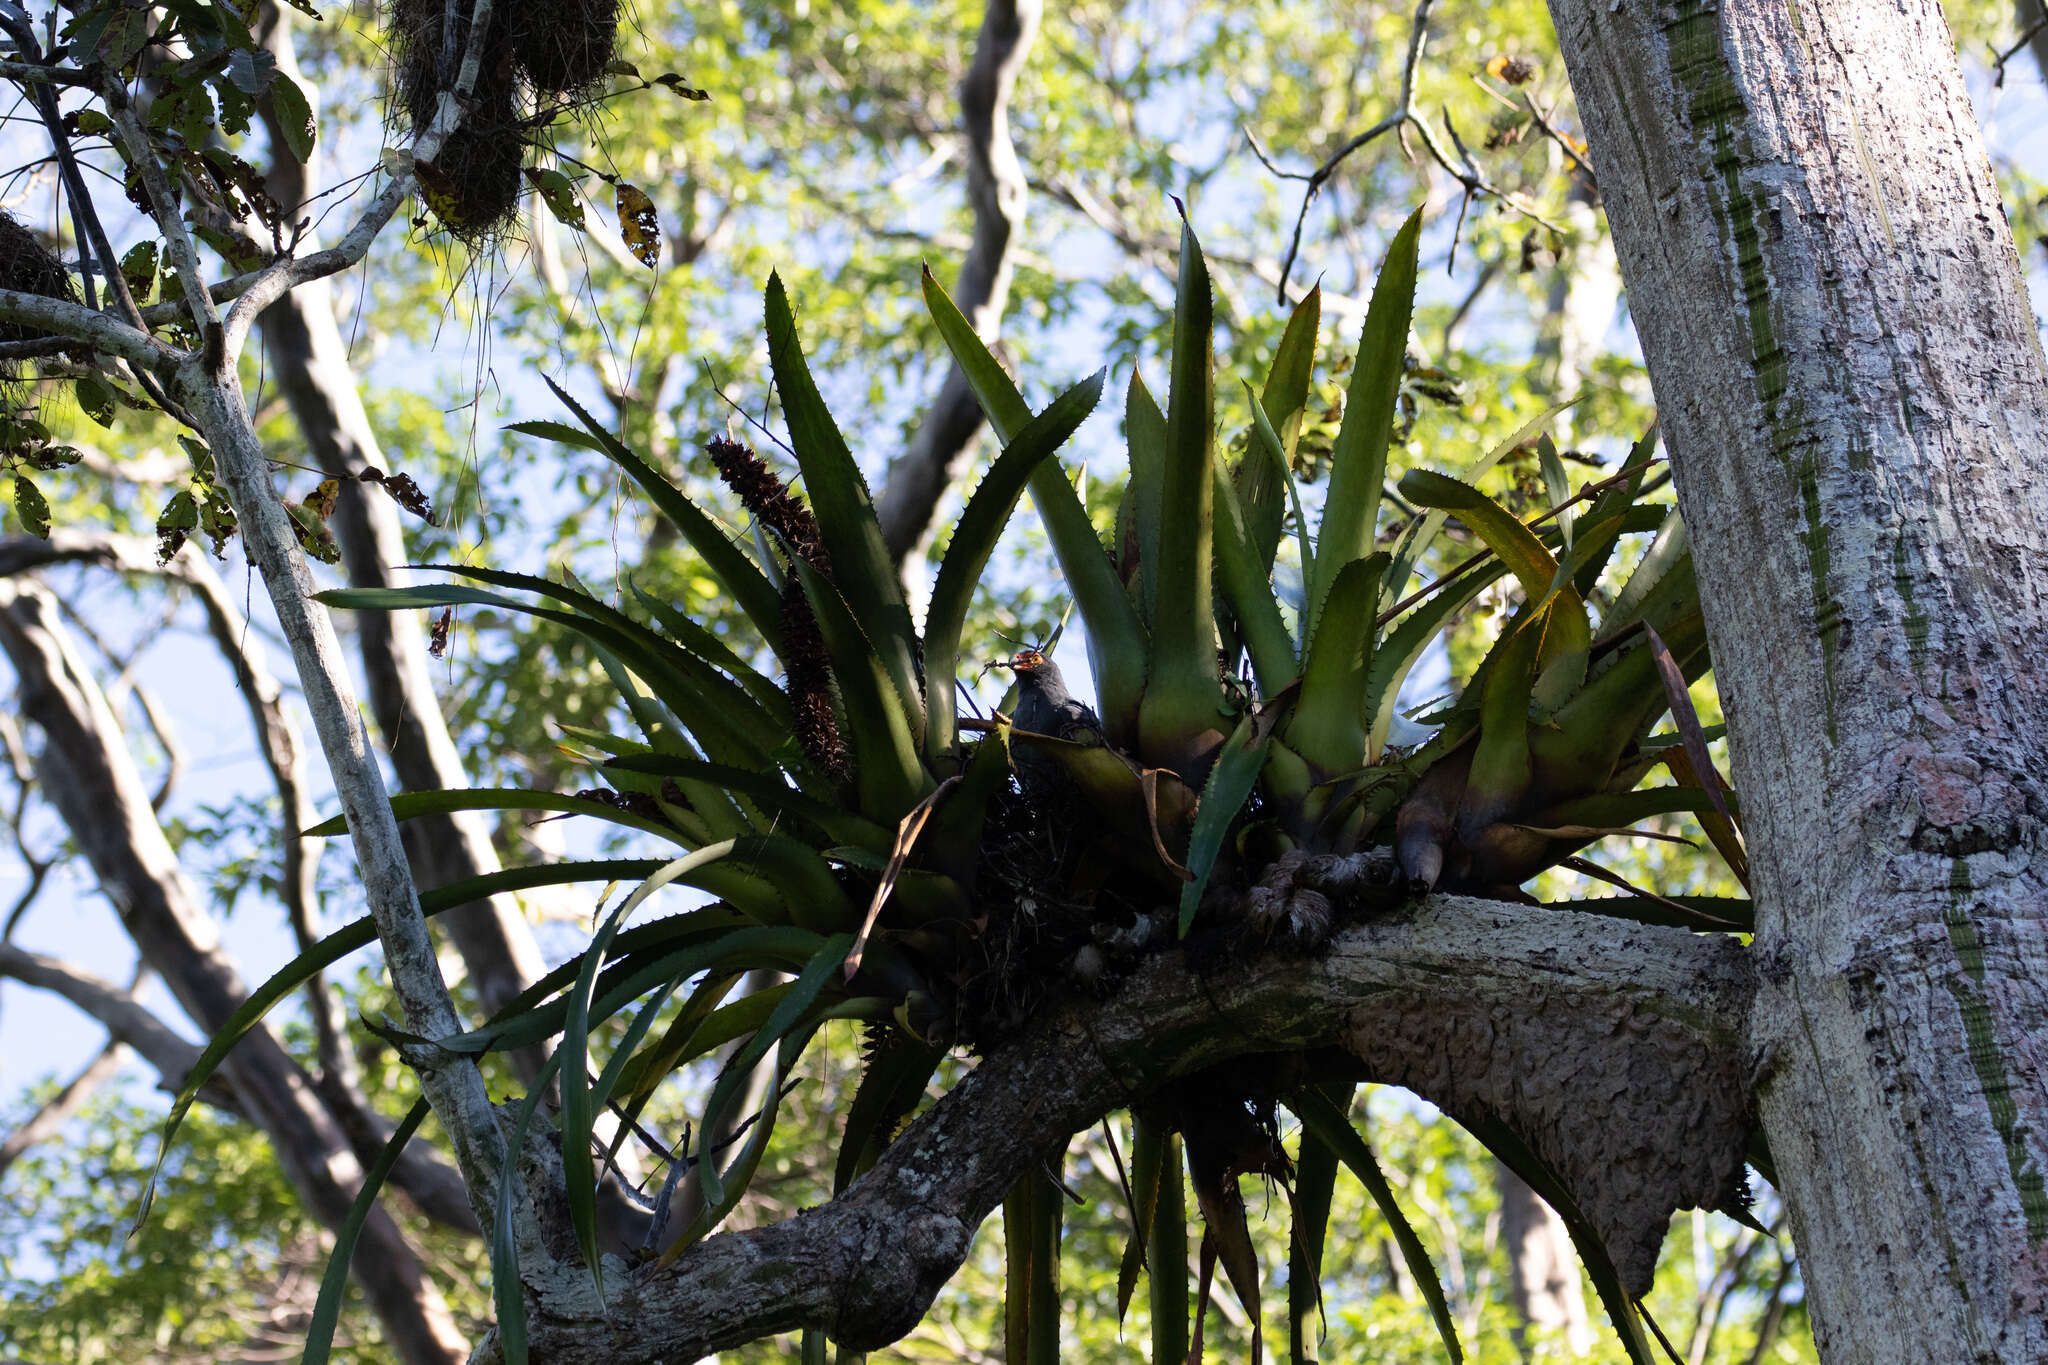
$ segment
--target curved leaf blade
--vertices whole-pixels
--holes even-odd
[[[1065,392],[1008,443],[968,501],[947,548],[934,584],[926,619],[925,654],[927,699],[926,756],[932,759],[951,752],[955,743],[955,694],[961,635],[972,597],[998,540],[1029,478],[1072,434],[1098,403],[1106,372],[1101,371]]]

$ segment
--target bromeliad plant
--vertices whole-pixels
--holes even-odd
[[[512,870],[424,895],[427,914],[500,890],[572,882],[638,883],[602,920],[588,950],[472,1033],[406,1044],[461,1055],[558,1040],[546,1075],[518,1111],[521,1142],[554,1075],[570,1218],[601,1293],[596,1116],[610,1106],[635,1120],[667,1077],[720,1046],[741,1043],[711,1091],[700,1134],[730,1130],[755,1066],[771,1069],[764,1105],[736,1145],[691,1153],[704,1187],[699,1211],[639,1248],[666,1261],[719,1225],[739,1200],[770,1142],[783,1081],[829,1019],[866,1020],[870,1041],[834,1172],[841,1188],[877,1157],[955,1042],[990,1047],[1064,983],[1103,989],[1120,965],[1194,933],[1320,943],[1329,903],[1302,870],[1346,867],[1351,889],[1397,865],[1384,898],[1434,886],[1499,894],[1648,814],[1693,810],[1732,860],[1740,849],[1683,690],[1707,665],[1689,557],[1676,514],[1639,504],[1654,442],[1646,437],[1619,473],[1573,495],[1554,450],[1541,445],[1551,509],[1526,526],[1474,486],[1488,468],[1537,437],[1549,412],[1454,476],[1413,470],[1399,484],[1414,517],[1383,528],[1382,503],[1416,278],[1419,214],[1400,229],[1375,289],[1314,526],[1289,468],[1310,391],[1320,297],[1296,309],[1251,408],[1248,454],[1231,468],[1218,456],[1210,284],[1194,233],[1184,229],[1167,409],[1133,375],[1124,401],[1131,473],[1108,548],[1053,455],[1098,403],[1100,372],[1034,413],[935,280],[923,282],[931,314],[1001,444],[941,558],[921,636],[884,547],[864,479],[811,378],[780,280],[766,290],[768,353],[807,501],[737,441],[712,441],[712,463],[755,523],[743,542],[557,388],[577,423],[525,422],[514,430],[599,452],[639,484],[744,614],[756,640],[727,638],[645,592],[614,606],[575,580],[448,565],[449,584],[324,594],[334,605],[380,610],[480,605],[521,612],[577,634],[611,675],[630,734],[562,724],[565,746],[603,780],[573,794],[511,790],[417,793],[393,799],[400,818],[465,807],[586,814],[673,847],[667,858],[583,860]],[[1139,1113],[1131,1183],[1135,1229],[1119,1301],[1129,1302],[1148,1238],[1169,1249],[1186,1225],[1177,1145],[1184,1139],[1215,1257],[1257,1320],[1257,1269],[1235,1181],[1248,1168],[1294,1180],[1297,1261],[1318,1246],[1337,1164],[1356,1170],[1389,1218],[1457,1357],[1456,1337],[1430,1262],[1345,1113],[1347,1097],[1307,1079],[1279,1097],[1248,1084],[1171,1090]],[[1063,738],[956,715],[968,606],[1000,535],[1027,487],[1080,612],[1099,694],[1099,731]],[[1387,742],[1404,680],[1427,646],[1478,593],[1512,574],[1522,603],[1429,741],[1405,752]],[[236,1037],[312,973],[372,939],[366,920],[335,935],[269,982],[193,1071],[170,1127]],[[1153,1258],[1155,1360],[1187,1355],[1184,1255]],[[505,1355],[521,1359],[525,1334],[508,1204],[493,1255]],[[1454,516],[1485,549],[1414,596],[1396,602]],[[1058,1196],[1033,1174],[1011,1199],[1012,1237],[1057,1238]],[[1588,604],[1623,534],[1657,535],[1595,626]],[[1633,1353],[1642,1343],[1633,1307],[1590,1232],[1581,1246]],[[697,887],[712,904],[628,928],[627,916],[669,883]],[[1505,1130],[1479,1136],[1570,1213],[1568,1192]],[[1012,1360],[1054,1358],[1045,1313],[1011,1314]],[[1058,774],[1061,801],[1034,800],[1011,781],[1020,745]],[[1014,1305],[1049,1302],[1048,1257],[1012,1257]],[[1276,1097],[1305,1123],[1298,1176],[1273,1135]],[[1312,1257],[1290,1279],[1297,1334],[1314,1310]],[[1300,601],[1274,587],[1290,517]],[[616,1016],[624,1028],[593,1079],[592,1031]],[[331,1328],[348,1247],[343,1240],[315,1335]],[[1676,703],[1682,742],[1651,738],[1651,723]],[[787,974],[780,984],[734,996],[757,969]],[[1681,786],[1634,789],[1661,762]]]

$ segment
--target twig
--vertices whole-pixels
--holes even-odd
[[[1996,54],[1992,66],[1994,88],[2002,88],[2007,64],[2014,56],[2048,25],[2048,14],[2043,14],[2022,31],[2015,42],[2006,50]]]
[[[1371,127],[1349,139],[1326,159],[1315,171],[1304,177],[1307,185],[1294,227],[1289,248],[1281,264],[1277,292],[1278,303],[1284,306],[1289,302],[1287,286],[1292,266],[1298,256],[1306,215],[1322,188],[1343,161],[1360,148],[1388,132],[1400,129],[1412,119],[1412,96],[1434,0],[1417,0],[1400,91],[1394,110]]]
[[[1523,104],[1538,129],[1558,145],[1584,180],[1588,189],[1597,194],[1599,184],[1593,168],[1567,136],[1553,124],[1537,104],[1533,96],[1525,93],[1523,97]]]

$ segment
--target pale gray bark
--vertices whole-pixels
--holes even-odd
[[[2012,241],[1938,0],[1725,0],[1720,4],[1552,0],[1659,405],[1696,554],[1756,879],[1760,988],[1752,1027],[1762,1118],[1790,1215],[1822,1360],[2035,1363],[2048,1357],[2048,837],[2048,674],[2039,661],[2048,626],[2048,381]]]
[[[959,89],[968,176],[968,196],[974,217],[972,244],[951,295],[981,339],[992,343],[1000,327],[1014,268],[1013,242],[1022,227],[1027,197],[1026,180],[1009,135],[1008,103],[1038,31],[1042,0],[989,0],[977,41],[975,58]],[[963,371],[954,364],[907,450],[890,465],[876,510],[889,551],[899,563],[912,554],[930,528],[940,498],[958,471],[957,464],[984,419]]]
[[[1440,897],[1340,932],[1323,957],[1268,952],[1199,979],[1172,953],[1149,959],[1110,1001],[1065,1007],[995,1054],[919,1118],[860,1181],[827,1205],[764,1229],[714,1235],[667,1267],[606,1268],[607,1309],[597,1302],[558,1206],[526,1210],[520,1225],[534,1359],[686,1360],[772,1332],[817,1326],[846,1348],[876,1349],[910,1330],[966,1254],[974,1229],[1045,1148],[1167,1081],[1240,1055],[1338,1046],[1359,1060],[1361,1078],[1404,1085],[1459,1115],[1500,1118],[1522,1133],[1564,1179],[1612,1249],[1630,1287],[1645,1290],[1672,1209],[1722,1200],[1739,1172],[1748,1124],[1743,1033],[1753,983],[1737,943],[1595,915]],[[527,1144],[527,1190],[560,1189],[560,1164],[548,1142]],[[494,1339],[476,1357],[496,1360]]]
[[[247,993],[166,840],[104,698],[69,647],[46,592],[0,580],[0,642],[17,674],[21,711],[45,736],[37,766],[41,792],[62,817],[142,956],[197,1025],[211,1033],[221,1029]],[[268,1030],[258,1027],[229,1055],[224,1068],[240,1109],[265,1131],[288,1179],[316,1218],[330,1228],[339,1228],[362,1181],[362,1166],[307,1077]],[[465,1343],[396,1223],[379,1208],[363,1229],[351,1267],[400,1356],[411,1365],[441,1365],[461,1357]],[[50,965],[7,945],[8,974],[24,980],[30,970],[51,977]],[[40,980],[76,999],[87,983]],[[100,1017],[109,1017],[117,1001],[101,990]],[[140,1032],[123,1038],[143,1049]]]
[[[9,943],[0,943],[0,975],[60,996],[105,1028],[112,1042],[126,1046],[155,1070],[165,1085],[173,1089],[181,1085],[198,1058],[200,1049],[173,1031],[128,990],[77,967]]]

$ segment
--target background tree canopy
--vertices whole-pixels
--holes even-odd
[[[920,268],[929,267],[1018,377],[1033,412],[1101,365],[1121,396],[1134,368],[1165,401],[1184,258],[1180,210],[1200,235],[1213,284],[1218,431],[1244,459],[1258,431],[1240,379],[1266,375],[1296,301],[1318,282],[1324,318],[1297,436],[1287,456],[1308,511],[1319,512],[1376,275],[1416,205],[1427,205],[1386,483],[1495,447],[1563,396],[1547,461],[1532,440],[1484,476],[1483,489],[1525,521],[1619,469],[1654,418],[1584,140],[1544,7],[1495,3],[625,5],[616,58],[536,112],[489,91],[463,151],[498,195],[480,207],[425,177],[360,263],[272,303],[238,368],[301,545],[325,568],[322,586],[388,587],[401,563],[566,570],[608,602],[636,587],[726,639],[743,636],[741,607],[691,545],[599,452],[506,430],[564,420],[544,379],[707,503],[725,498],[706,442],[727,433],[793,470],[773,449],[789,418],[763,341],[761,289],[777,271],[800,318],[811,370],[877,498],[888,548],[920,613],[935,560],[998,442],[924,304]],[[305,761],[299,692],[272,676],[281,628],[240,561],[227,474],[143,367],[89,362],[11,320],[0,341],[7,362],[9,521],[0,535],[0,601],[22,707],[0,714],[6,1131],[0,1166],[0,1352],[20,1360],[275,1359],[304,1342],[346,1191],[325,1194],[278,1156],[299,1123],[367,1165],[420,1092],[402,1042],[361,1022],[403,1017],[380,964],[354,957],[269,1019],[281,1093],[273,1102],[215,1085],[165,1154],[148,1222],[128,1236],[172,1093],[252,982],[365,911],[348,850],[294,839],[337,808],[327,776]],[[0,261],[6,286],[51,298],[110,276],[63,190],[47,122],[57,122],[99,207],[134,303],[175,318],[184,267],[145,206],[142,172],[91,92],[47,83],[26,68],[70,50],[123,70],[140,131],[169,170],[214,280],[255,269],[287,241],[333,246],[433,117],[433,100],[403,98],[408,61],[438,50],[437,16],[392,12],[104,6],[15,15],[1,66],[19,92],[0,250],[65,268],[61,287]],[[1422,1281],[1368,1190],[1332,1166],[1320,1275],[1304,1274],[1279,1184],[1249,1185],[1267,1347],[1326,1359],[1440,1359],[1447,1317],[1471,1360],[1629,1358],[1542,1203],[1427,1104],[1390,1085],[1359,1090],[1351,1114],[1428,1254],[1438,1286]],[[354,620],[348,642],[381,749],[399,788],[595,789],[568,727],[621,732],[630,724],[604,653],[563,623],[487,605]],[[1674,1222],[1644,1306],[1688,1363],[1815,1359],[1798,1270],[1767,1187],[1751,1211],[1757,1225],[1690,1212]],[[417,1254],[418,1283],[350,1290],[335,1348],[361,1359],[433,1358],[419,1340],[475,1341],[493,1320],[491,1250],[448,1165],[436,1157],[399,1169],[390,1242]],[[1065,1359],[1128,1359],[1173,1301],[1131,1291],[1129,1165],[1144,1138],[1123,1115],[1078,1135],[1061,1170],[1065,1207],[1056,1277]],[[2029,269],[2048,240],[2042,149],[2009,123],[2037,125],[2043,90],[2024,39],[2041,36],[2032,0],[1945,7],[2000,159],[2001,190]],[[594,892],[542,886],[478,896],[448,921],[457,1003],[480,1019],[588,945]],[[834,1020],[821,1031],[729,1226],[763,1226],[823,1201],[862,1068],[860,1024]],[[418,830],[411,863],[423,887],[574,857],[646,859],[646,836],[617,825],[471,810]],[[1045,641],[1070,609],[1042,528],[1018,515],[972,598],[961,675]],[[909,1335],[875,1359],[1001,1359],[1022,1218],[989,1219],[961,1271]],[[56,743],[48,710],[58,693],[103,719],[106,746],[144,785],[166,860],[126,871],[103,851],[64,793],[95,790]],[[1588,853],[1599,868],[1670,898],[1739,896],[1700,825],[1682,814],[1649,825],[1694,841],[1605,840]],[[1517,597],[1490,587],[1417,667],[1394,739],[1417,741],[1515,617]],[[1060,456],[1105,532],[1126,493],[1120,396],[1076,429]],[[704,1117],[716,1055],[653,1092],[639,1121],[671,1142]],[[1209,1350],[1240,1358],[1253,1337],[1243,1301],[1219,1288],[1206,1319]],[[533,1049],[492,1054],[484,1069],[493,1099],[522,1093],[540,1071]],[[1418,566],[1426,581],[1484,547],[1463,523]],[[1546,871],[1530,889],[1554,901],[1597,887],[1596,872]],[[1717,764],[1725,762],[1711,678],[1691,689]],[[1654,522],[1632,530],[1616,553],[1623,576],[1651,551]],[[1201,1222],[1150,1248],[1199,1264]],[[388,1299],[411,1297],[420,1340],[395,1339]],[[140,928],[146,884],[177,932]],[[729,1354],[771,1360],[800,1348],[774,1337]],[[976,704],[1000,701],[1002,684],[975,678]]]

